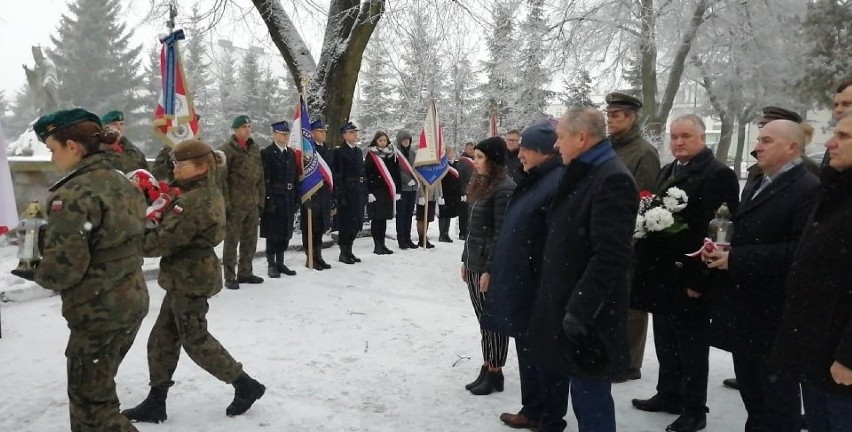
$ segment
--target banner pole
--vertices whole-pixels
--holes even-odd
[[[307,219],[307,225],[308,256],[307,263],[309,269],[314,269],[314,254],[313,233],[312,206],[311,204],[313,196],[303,203],[303,206],[306,202],[308,206]],[[303,76],[301,80],[302,88],[300,94],[305,103],[307,107],[306,89],[309,82],[308,78]],[[302,158],[301,159],[303,182],[306,170],[305,159],[305,150],[302,144],[301,149]],[[301,113],[299,120],[301,126],[301,117],[307,113]],[[299,137],[299,142],[302,143],[302,137]],[[301,110],[301,100],[300,102],[300,112]]]

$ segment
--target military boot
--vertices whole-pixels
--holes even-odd
[[[161,423],[167,419],[166,407],[165,402],[168,390],[168,387],[151,387],[148,395],[144,401],[135,407],[122,411],[121,414],[130,420],[134,422]]]
[[[226,412],[227,416],[234,416],[244,414],[252,405],[252,404],[263,396],[265,392],[266,387],[254,379],[243,371],[232,384],[235,389],[235,395],[233,400],[230,405],[226,408]]]
[[[293,276],[297,274],[294,270],[292,270],[284,264],[284,253],[279,251],[275,256],[276,265],[280,273],[282,273],[289,276]]]

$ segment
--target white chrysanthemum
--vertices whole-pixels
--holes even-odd
[[[684,202],[688,202],[688,197],[686,193],[681,189],[676,187],[672,187],[667,190],[667,196],[678,200]]]
[[[678,205],[679,203],[678,199],[674,198],[670,196],[665,196],[662,200],[665,207],[667,209],[670,211],[674,211],[674,210]]]
[[[653,232],[661,231],[672,226],[675,223],[674,218],[671,212],[661,207],[657,207],[647,211],[644,216],[646,229]]]

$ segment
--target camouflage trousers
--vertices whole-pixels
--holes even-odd
[[[256,251],[258,238],[258,209],[254,207],[247,209],[239,209],[231,208],[227,210],[226,231],[223,250],[223,256],[224,276],[226,280],[233,280],[240,276],[248,276],[252,274],[252,263]],[[235,267],[237,263],[237,247],[239,243],[239,265],[235,275]]]
[[[172,377],[179,361],[181,346],[194,362],[215,377],[226,383],[231,383],[242,373],[242,365],[234,360],[227,350],[208,332],[206,316],[209,308],[207,297],[189,296],[168,292],[164,298],[161,308],[148,340],[148,362],[151,387],[168,387],[174,384]]]
[[[69,325],[71,331],[66,353],[71,432],[125,432],[138,430],[119,411],[119,402],[116,392],[115,376],[120,365],[133,342],[148,308],[148,294],[146,289],[135,287],[127,289],[123,287],[105,291],[94,300],[78,307],[88,308],[73,325]]]

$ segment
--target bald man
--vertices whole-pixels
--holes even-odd
[[[721,270],[724,280],[716,286],[720,301],[714,303],[711,344],[732,352],[735,374],[740,387],[740,393],[748,415],[745,431],[798,432],[801,402],[798,381],[779,374],[769,366],[768,357],[779,326],[784,302],[784,283],[791,264],[798,239],[815,204],[819,186],[818,178],[806,170],[801,157],[801,148],[806,138],[800,124],[787,120],[773,120],[761,129],[755,149],[757,160],[763,174],[746,185],[733,220],[736,229],[729,250],[707,253],[702,257],[709,268]]]

